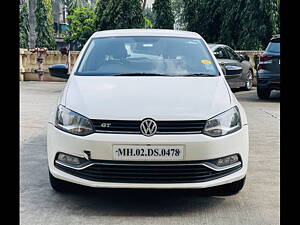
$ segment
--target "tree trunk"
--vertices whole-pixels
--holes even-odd
[[[142,8],[145,9],[145,8],[147,1],[148,0],[143,0],[143,4]]]

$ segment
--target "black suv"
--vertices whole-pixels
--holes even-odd
[[[265,51],[259,56],[259,63],[257,69],[257,94],[260,99],[268,99],[272,90],[280,90],[280,34],[273,36]]]

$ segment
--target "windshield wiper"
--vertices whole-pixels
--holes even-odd
[[[200,73],[196,73],[194,74],[190,74],[184,75],[182,76],[189,77],[210,77],[219,76],[217,75],[210,74]]]
[[[188,77],[212,77],[217,76],[219,75],[207,74],[203,73],[199,73],[183,75],[175,75],[165,74],[149,73],[125,73],[121,74],[115,74],[111,76],[157,76],[174,77],[181,77],[179,76]]]
[[[116,74],[112,76],[172,76],[170,75],[159,74],[153,73],[126,73],[122,74]]]

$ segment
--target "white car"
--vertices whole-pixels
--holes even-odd
[[[207,44],[199,34],[192,32],[169,30],[139,29],[126,29],[96,32],[92,35],[82,50],[70,74],[67,67],[61,64],[50,66],[49,70],[52,76],[69,78],[66,85],[50,115],[47,132],[47,147],[50,182],[54,190],[67,191],[71,183],[98,188],[145,188],[168,189],[198,189],[216,187],[223,194],[234,194],[241,190],[245,181],[248,162],[248,126],[245,112],[231,91],[224,77],[222,70]],[[229,66],[230,73],[240,73],[242,68],[237,66]]]

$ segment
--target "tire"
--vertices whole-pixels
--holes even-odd
[[[55,178],[50,172],[49,170],[49,178],[51,186],[55,191],[60,192],[68,192],[72,190],[72,185],[68,182]]]
[[[249,91],[252,89],[253,85],[253,81],[254,77],[252,72],[250,69],[247,74],[245,84],[243,88],[244,90]]]
[[[227,184],[217,187],[217,189],[215,191],[216,195],[227,196],[234,195],[241,191],[245,183],[246,177],[243,178],[243,179],[236,181],[232,183]]]
[[[260,99],[268,99],[270,96],[271,90],[267,89],[257,88],[257,94]]]

